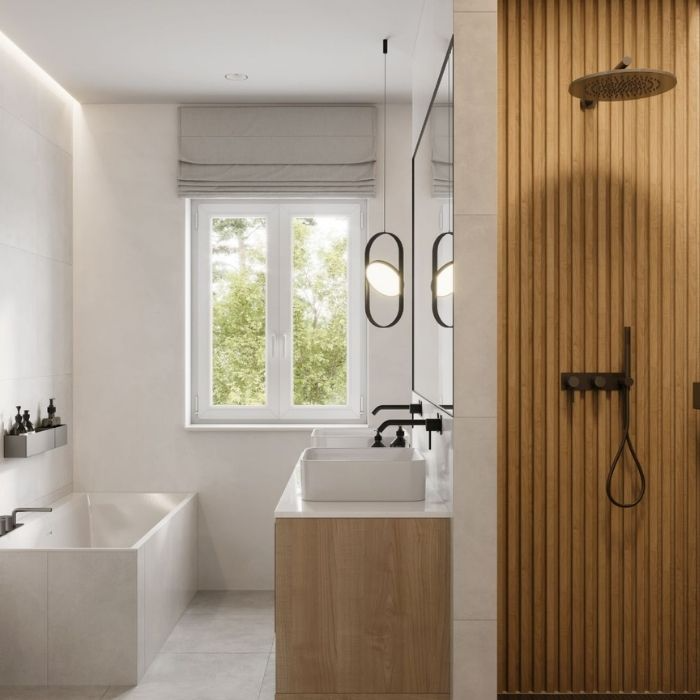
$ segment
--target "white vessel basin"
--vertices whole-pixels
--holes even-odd
[[[326,448],[360,448],[372,446],[375,430],[365,426],[339,428],[335,427],[319,427],[312,430],[311,437],[311,447]]]
[[[413,448],[307,448],[301,455],[300,463],[302,499],[309,501],[339,501],[343,502],[360,501],[424,501],[425,495],[426,464],[422,455]]]

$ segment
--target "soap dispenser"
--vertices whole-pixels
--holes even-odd
[[[10,432],[11,435],[19,435],[23,434],[27,432],[24,423],[21,411],[21,406],[16,406],[17,411],[17,415],[15,417],[15,424],[12,428]]]

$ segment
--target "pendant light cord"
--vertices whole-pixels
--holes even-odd
[[[386,202],[387,198],[386,187],[387,159],[387,65],[388,43],[388,38],[383,40],[384,68],[384,123],[383,146],[383,226],[383,230],[386,231]]]

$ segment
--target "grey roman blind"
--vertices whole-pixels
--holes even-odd
[[[452,124],[452,105],[434,105],[430,115],[431,144],[432,152],[432,188],[434,197],[451,196],[453,187]]]
[[[347,105],[327,106],[262,106],[180,106],[180,129],[178,189],[181,196],[224,195],[230,194],[282,196],[286,195],[375,196],[376,126],[376,107]]]

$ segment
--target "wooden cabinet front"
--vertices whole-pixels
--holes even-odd
[[[276,520],[276,663],[278,700],[290,696],[303,700],[324,696],[341,700],[368,700],[398,693],[408,700],[437,700],[450,697],[450,520],[434,518],[345,518],[290,518]]]

